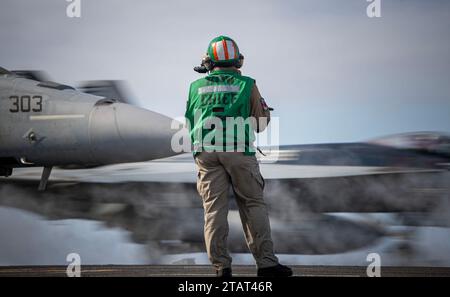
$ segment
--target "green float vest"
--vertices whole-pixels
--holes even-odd
[[[189,96],[185,116],[189,121],[190,136],[193,144],[193,150],[194,156],[201,151],[240,151],[247,155],[254,155],[255,151],[253,145],[255,138],[254,129],[249,125],[250,109],[250,98],[252,89],[255,83],[254,79],[244,76],[233,70],[221,70],[214,71],[209,75],[193,82],[190,87]],[[234,124],[229,120],[235,120]]]

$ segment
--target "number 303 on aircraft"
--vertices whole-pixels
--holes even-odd
[[[9,97],[10,101],[11,101],[12,105],[9,111],[13,113],[20,112],[41,112],[42,110],[42,104],[43,100],[42,96],[38,95],[32,96],[29,95],[19,96],[14,95]]]

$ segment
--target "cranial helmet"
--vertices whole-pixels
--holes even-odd
[[[209,44],[206,55],[202,59],[201,67],[195,67],[194,69],[195,71],[203,73],[207,71],[211,71],[215,66],[224,67],[229,67],[233,66],[239,68],[243,65],[244,56],[240,54],[239,49],[235,41],[229,37],[225,36],[218,36],[212,40]]]
[[[207,55],[212,59],[210,60],[218,66],[234,66],[238,62],[239,58],[239,49],[235,41],[230,38],[226,36],[220,36],[215,38],[210,42],[207,51]]]

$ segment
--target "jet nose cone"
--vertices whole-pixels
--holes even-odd
[[[176,131],[175,129],[171,129],[171,125],[174,120],[168,117],[158,113],[126,104],[119,104],[116,110],[116,118],[118,130],[121,139],[126,147],[131,153],[130,157],[134,158],[138,161],[168,157],[176,154],[171,147],[171,140]]]
[[[174,120],[161,114],[127,104],[117,103],[111,105],[98,107],[94,110],[91,119],[90,129],[92,152],[97,161],[104,164],[145,161],[172,156],[177,154],[171,149],[171,141],[173,136],[178,130],[170,128]]]

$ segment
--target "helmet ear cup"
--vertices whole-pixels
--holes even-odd
[[[205,54],[202,58],[201,66],[195,67],[194,70],[201,73],[205,73],[209,71],[212,71],[216,65],[209,55]],[[239,54],[239,57],[237,61],[232,64],[228,65],[230,66],[234,66],[238,69],[242,67],[244,60],[244,56],[241,54]],[[216,66],[220,66],[220,63],[219,65]]]
[[[239,69],[240,68],[243,66],[244,60],[244,55],[240,54],[239,53],[239,58],[237,62],[236,63],[235,67]]]
[[[214,64],[209,55],[206,54],[202,59],[202,65],[206,67],[205,68],[209,71],[210,71],[214,68]]]

